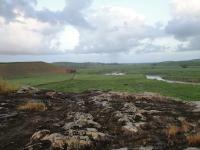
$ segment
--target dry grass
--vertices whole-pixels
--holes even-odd
[[[182,120],[181,132],[188,132],[191,128],[191,124],[188,122],[184,120],[183,122]]]
[[[3,80],[0,79],[0,93],[6,93],[15,91],[17,89],[16,86],[9,84],[7,81]]]
[[[166,134],[168,138],[174,137],[175,136],[179,133],[188,133],[186,132],[190,131],[191,127],[190,123],[186,122],[188,121],[183,120],[181,123],[181,127],[180,127],[173,125],[169,126],[166,130]]]
[[[168,126],[170,127],[166,129],[166,134],[168,138],[170,138],[176,136],[177,133],[180,132],[181,129],[179,127],[172,125],[173,126]]]
[[[187,142],[191,145],[193,145],[200,144],[200,134],[195,134],[197,135],[190,135],[186,136]]]
[[[30,110],[39,111],[43,111],[47,110],[47,108],[45,104],[40,102],[28,102],[19,106],[18,107],[19,110]]]

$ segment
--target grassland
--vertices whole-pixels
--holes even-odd
[[[165,96],[169,96],[184,100],[191,101],[196,101],[200,100],[200,86],[198,85],[175,84],[167,83],[161,81],[151,80],[147,80],[145,77],[146,74],[153,74],[160,75],[164,78],[174,80],[194,82],[200,82],[200,61],[194,61],[194,63],[178,62],[171,62],[155,64],[114,64],[84,63],[86,64],[65,63],[55,64],[63,67],[69,67],[77,69],[77,73],[75,74],[55,74],[47,73],[49,74],[28,75],[8,78],[9,81],[18,85],[30,85],[42,88],[53,89],[58,91],[69,92],[81,92],[87,90],[103,90],[122,91],[138,93],[139,92],[154,92],[159,93]],[[106,76],[105,73],[109,73],[112,72],[123,72],[127,74],[124,76]],[[183,66],[185,64],[188,66]]]

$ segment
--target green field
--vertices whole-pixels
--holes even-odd
[[[53,89],[58,91],[67,92],[80,92],[88,90],[103,90],[122,91],[138,93],[147,92],[151,92],[160,93],[161,95],[173,97],[184,100],[189,101],[196,101],[200,100],[200,85],[176,84],[166,83],[161,81],[151,80],[147,80],[145,77],[146,74],[153,74],[160,75],[167,79],[185,81],[195,82],[200,82],[200,65],[196,65],[192,64],[185,67],[180,66],[180,64],[174,63],[172,66],[171,63],[165,64],[160,64],[87,64],[83,65],[74,64],[73,68],[76,68],[78,72],[75,74],[49,74],[35,75],[21,76],[6,79],[11,82],[20,86],[23,85],[30,85],[35,86],[40,88]],[[113,72],[123,72],[127,74],[124,76],[107,76],[103,74],[108,73]],[[69,63],[68,66],[72,67]]]

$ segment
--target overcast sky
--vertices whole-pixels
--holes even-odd
[[[53,62],[57,61],[80,62],[110,62],[129,63],[152,62],[156,62],[174,60],[187,60],[200,58],[200,0],[109,0],[58,0],[54,1],[46,0],[0,0],[0,62],[23,61],[42,61]]]

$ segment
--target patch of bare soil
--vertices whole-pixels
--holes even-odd
[[[153,150],[151,149],[159,150],[172,149],[176,150],[189,149],[200,149],[200,112],[194,109],[193,105],[157,95],[149,93],[141,94],[131,94],[115,92],[90,91],[78,94],[62,93],[51,91],[40,90],[29,87],[25,87],[17,92],[4,95],[0,95],[0,150],[15,150],[19,149],[28,150],[38,150],[61,149],[101,150],[119,149],[124,150]],[[25,105],[24,109],[18,109]]]

